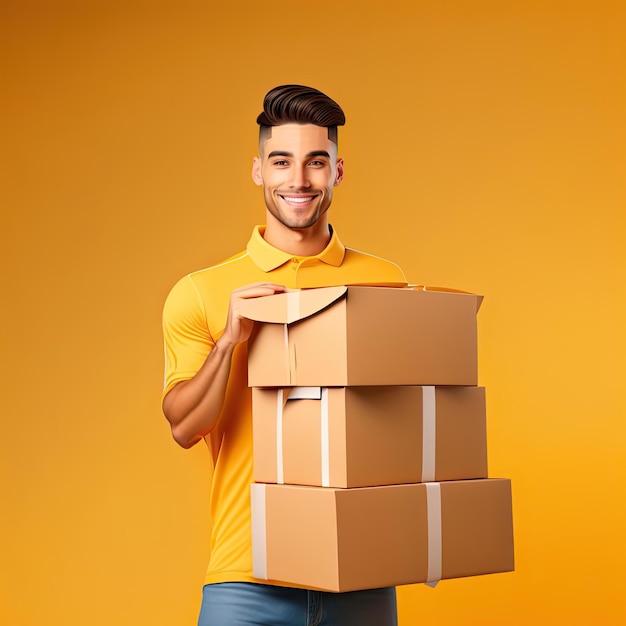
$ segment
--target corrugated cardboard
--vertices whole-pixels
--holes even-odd
[[[514,564],[510,481],[505,479],[479,480],[348,489],[262,484],[252,484],[253,557],[255,577],[305,587],[334,591],[346,591],[423,582],[513,570]]]
[[[473,294],[379,287],[351,286],[296,291],[247,300],[240,310],[245,317],[262,322],[249,341],[249,385],[253,387],[389,385],[462,385],[475,386],[477,382],[477,341],[476,314],[482,298]]]
[[[253,389],[254,481],[259,482],[297,484],[344,488],[487,477],[487,458],[485,392],[483,387],[449,387],[385,386],[378,387]]]

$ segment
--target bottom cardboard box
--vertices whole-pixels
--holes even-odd
[[[425,483],[346,489],[253,483],[251,487],[254,576],[260,579],[278,581],[298,586],[338,592],[424,582],[514,570],[511,488],[509,479],[481,479],[438,483]]]

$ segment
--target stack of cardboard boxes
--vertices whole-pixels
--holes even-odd
[[[503,479],[488,479],[484,388],[477,387],[477,346],[476,315],[482,298],[470,294],[419,289],[352,286],[296,291],[248,301],[243,314],[262,323],[249,343],[249,383],[253,390],[254,483],[252,490],[253,556],[255,577],[331,591],[347,591],[513,570],[513,541],[510,481]]]

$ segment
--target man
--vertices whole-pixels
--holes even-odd
[[[184,448],[206,439],[214,467],[210,498],[212,524],[210,561],[206,577],[199,626],[279,625],[390,626],[397,623],[394,588],[337,594],[288,587],[278,582],[256,580],[252,572],[250,502],[252,475],[251,393],[247,386],[247,342],[254,323],[240,316],[240,307],[246,299],[283,292],[288,288],[323,286],[361,282],[407,282],[400,268],[389,261],[344,247],[327,221],[334,189],[343,179],[344,164],[337,154],[337,127],[346,121],[340,106],[318,90],[297,85],[284,85],[271,90],[264,99],[264,110],[257,119],[260,126],[259,155],[253,159],[252,178],[263,190],[266,208],[266,225],[254,229],[246,250],[215,266],[188,275],[176,284],[165,303],[164,316],[166,363],[163,409],[175,439]]]

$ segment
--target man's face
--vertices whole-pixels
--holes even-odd
[[[252,173],[253,180],[259,185],[263,186],[266,206],[270,215],[283,225],[291,229],[306,229],[318,223],[325,215],[332,201],[333,187],[339,184],[343,176],[343,160],[337,158],[337,145],[329,140],[327,128],[313,125],[286,124],[272,127],[270,136],[261,147],[262,155],[254,159]]]

